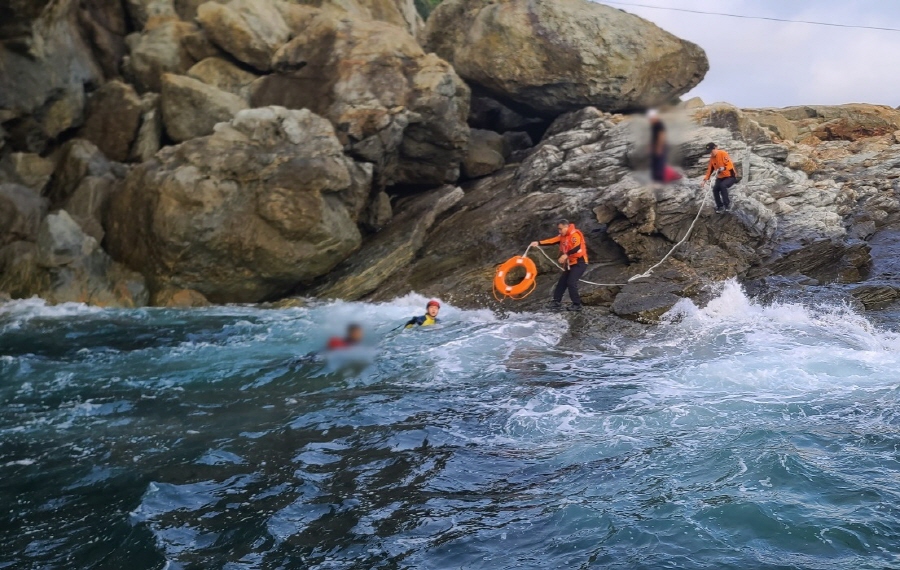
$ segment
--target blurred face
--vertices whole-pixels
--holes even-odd
[[[567,234],[569,229],[569,225],[567,224],[560,224],[558,225],[559,235],[563,236]]]
[[[352,327],[348,329],[347,338],[350,342],[359,343],[363,340],[363,332],[361,327]]]
[[[433,318],[437,317],[438,313],[439,313],[440,309],[437,305],[432,305],[427,308],[427,313]]]

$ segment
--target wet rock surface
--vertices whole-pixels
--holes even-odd
[[[107,246],[114,257],[151,277],[154,290],[168,288],[197,290],[213,302],[254,302],[284,294],[299,284],[327,273],[360,246],[361,238],[356,222],[368,197],[372,171],[345,156],[329,122],[306,110],[294,111],[276,107],[240,111],[230,123],[219,124],[214,134],[165,149],[155,159],[131,170],[121,190],[113,196],[106,216]]]

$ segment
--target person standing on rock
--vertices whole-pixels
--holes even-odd
[[[707,144],[706,149],[710,154],[710,158],[708,167],[704,182],[708,181],[714,172],[718,174],[713,188],[713,192],[716,206],[716,213],[722,213],[730,210],[731,204],[728,190],[737,182],[735,167],[727,152],[718,148],[715,143],[711,142]]]
[[[655,109],[652,109],[647,112],[647,118],[649,121],[651,130],[650,159],[651,175],[653,182],[666,182],[667,150],[666,130],[664,125]]]
[[[531,246],[559,244],[561,254],[558,260],[564,271],[559,280],[554,291],[551,309],[560,310],[563,295],[567,289],[572,303],[568,310],[575,311],[582,311],[582,304],[578,289],[578,282],[587,268],[588,258],[586,245],[583,233],[566,220],[559,220],[558,225],[559,235],[548,239],[532,242]]]

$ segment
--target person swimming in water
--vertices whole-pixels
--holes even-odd
[[[346,334],[344,338],[338,337],[333,337],[329,340],[326,349],[330,351],[345,349],[360,345],[363,339],[363,330],[360,324],[350,324],[347,328]]]
[[[427,326],[434,325],[439,323],[438,315],[441,307],[440,303],[436,300],[430,300],[426,306],[426,315],[414,317],[406,323],[405,328],[411,328],[417,326]]]

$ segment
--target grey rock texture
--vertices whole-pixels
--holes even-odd
[[[426,25],[425,39],[427,48],[451,63],[465,80],[500,98],[521,104],[541,113],[555,115],[590,105],[609,111],[646,108],[670,102],[700,83],[709,67],[705,54],[698,46],[675,37],[647,21],[611,7],[585,0],[557,0],[552,2],[475,0],[445,0],[433,11]]]
[[[194,289],[213,302],[254,302],[285,294],[300,283],[326,274],[361,245],[361,236],[356,223],[369,197],[372,169],[347,159],[330,123],[308,111],[271,107],[240,111],[231,122],[218,125],[214,134],[161,150],[154,160],[144,163],[130,172],[121,191],[114,194],[106,215],[107,245],[113,257],[146,274],[154,289]]]

